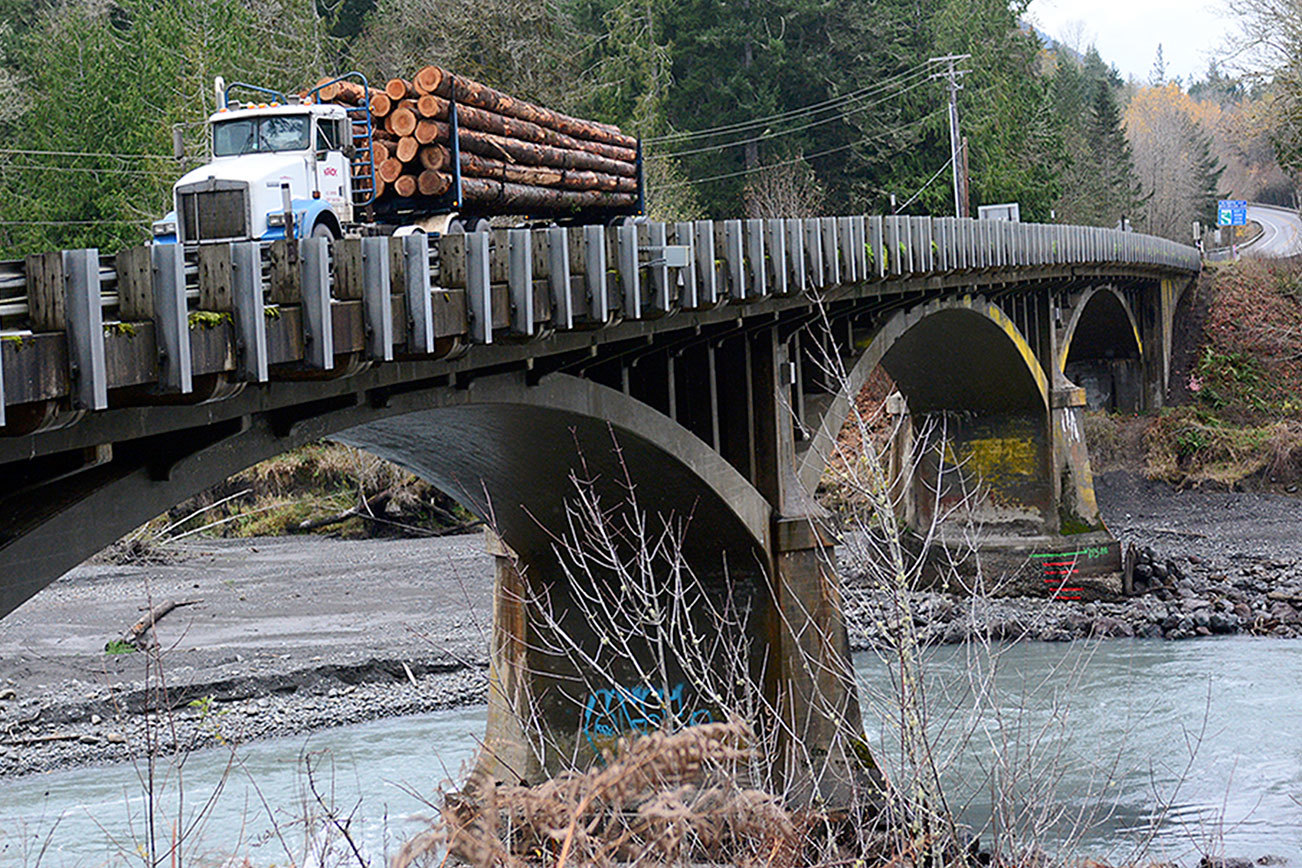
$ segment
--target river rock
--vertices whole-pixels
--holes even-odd
[[[1210,857],[1204,854],[1199,863],[1199,868],[1255,868],[1254,862],[1246,859],[1227,857]]]
[[[1302,618],[1300,618],[1298,612],[1293,605],[1285,601],[1280,600],[1273,603],[1268,610],[1268,616],[1284,625],[1292,626],[1302,622]]]

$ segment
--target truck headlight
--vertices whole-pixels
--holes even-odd
[[[274,212],[267,215],[267,223],[269,227],[279,227],[285,225],[285,216],[284,212]]]
[[[176,234],[177,229],[177,225],[175,221],[167,220],[159,220],[152,224],[153,236],[159,236],[172,235]]]

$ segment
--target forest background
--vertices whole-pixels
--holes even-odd
[[[1126,218],[1135,229],[1189,242],[1194,220],[1211,223],[1218,196],[1293,205],[1301,158],[1302,75],[1288,76],[1295,44],[1272,54],[1271,0],[1243,0],[1244,40],[1234,76],[1213,65],[1199,81],[1170,80],[1159,54],[1148,82],[1126,81],[1089,45],[1053,42],[1027,25],[1021,0],[463,0],[0,0],[0,259],[53,248],[98,247],[111,251],[147,240],[150,222],[169,210],[170,185],[182,170],[172,157],[172,125],[182,124],[193,156],[204,153],[203,120],[215,109],[214,76],[297,90],[328,74],[357,69],[378,82],[433,62],[511,93],[561,110],[614,123],[643,138],[652,216],[660,219],[853,213],[953,214],[946,85],[931,57],[969,53],[959,97],[971,179],[971,205],[1020,202],[1023,219],[1111,226]],[[1254,43],[1253,14],[1267,16]]]

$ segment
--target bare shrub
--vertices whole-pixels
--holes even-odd
[[[745,187],[743,196],[746,215],[751,218],[806,218],[823,214],[826,192],[819,183],[813,170],[800,154],[792,159],[755,173]]]

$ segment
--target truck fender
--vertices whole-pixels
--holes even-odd
[[[316,225],[323,222],[331,227],[337,238],[342,236],[342,223],[327,201],[320,199],[299,200],[295,199],[292,204],[295,213],[296,225],[296,237],[303,238],[309,236]]]

